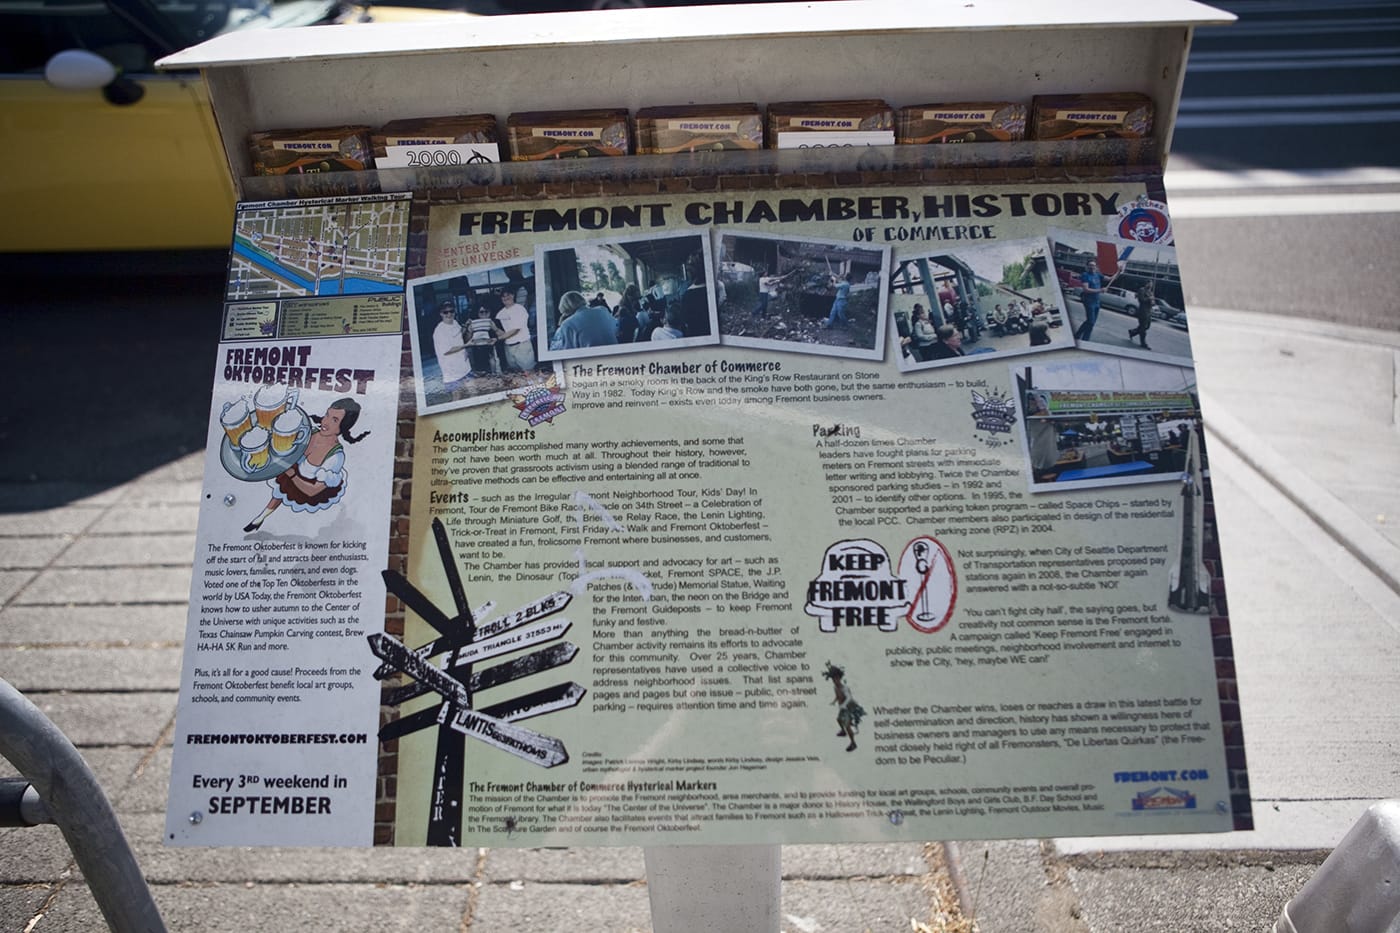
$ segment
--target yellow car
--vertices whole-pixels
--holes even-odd
[[[0,228],[0,252],[85,251],[228,248],[235,195],[206,91],[199,74],[155,74],[154,60],[225,31],[369,20],[366,10],[328,0],[231,0],[0,0],[0,200],[8,220]],[[374,19],[465,15],[383,8],[374,10]]]

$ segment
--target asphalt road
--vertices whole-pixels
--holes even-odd
[[[1240,19],[1230,26],[1202,28],[1195,32],[1172,149],[1207,168],[1246,168],[1266,165],[1294,169],[1351,166],[1400,166],[1400,87],[1395,78],[1400,60],[1400,4],[1393,0],[1336,0],[1322,4],[1305,0],[1225,0],[1211,4],[1235,13]]]
[[[1212,307],[1264,312],[1388,330],[1400,330],[1400,253],[1393,246],[1400,234],[1400,89],[1395,77],[1400,60],[1400,1],[1356,0],[1318,4],[1295,0],[1227,0],[1214,4],[1240,15],[1238,23],[1195,32],[1166,180],[1188,307]]]

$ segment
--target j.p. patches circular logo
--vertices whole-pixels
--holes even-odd
[[[1165,244],[1171,244],[1173,240],[1170,216],[1166,204],[1143,195],[1119,208],[1116,216],[1109,223],[1108,232],[1122,239]]]

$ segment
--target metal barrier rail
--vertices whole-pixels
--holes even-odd
[[[91,891],[113,933],[162,933],[167,930],[126,838],[106,796],[93,773],[69,740],[36,706],[4,680],[0,678],[0,755],[13,764],[37,793],[41,807],[25,789],[10,789],[7,795],[21,825],[34,825],[46,815],[60,828]]]

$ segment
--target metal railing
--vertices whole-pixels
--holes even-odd
[[[0,825],[30,826],[51,821],[59,827],[110,929],[116,933],[163,933],[166,928],[131,849],[106,796],[90,768],[65,735],[28,699],[0,678],[0,754],[22,774],[25,781],[8,781],[0,790]]]

